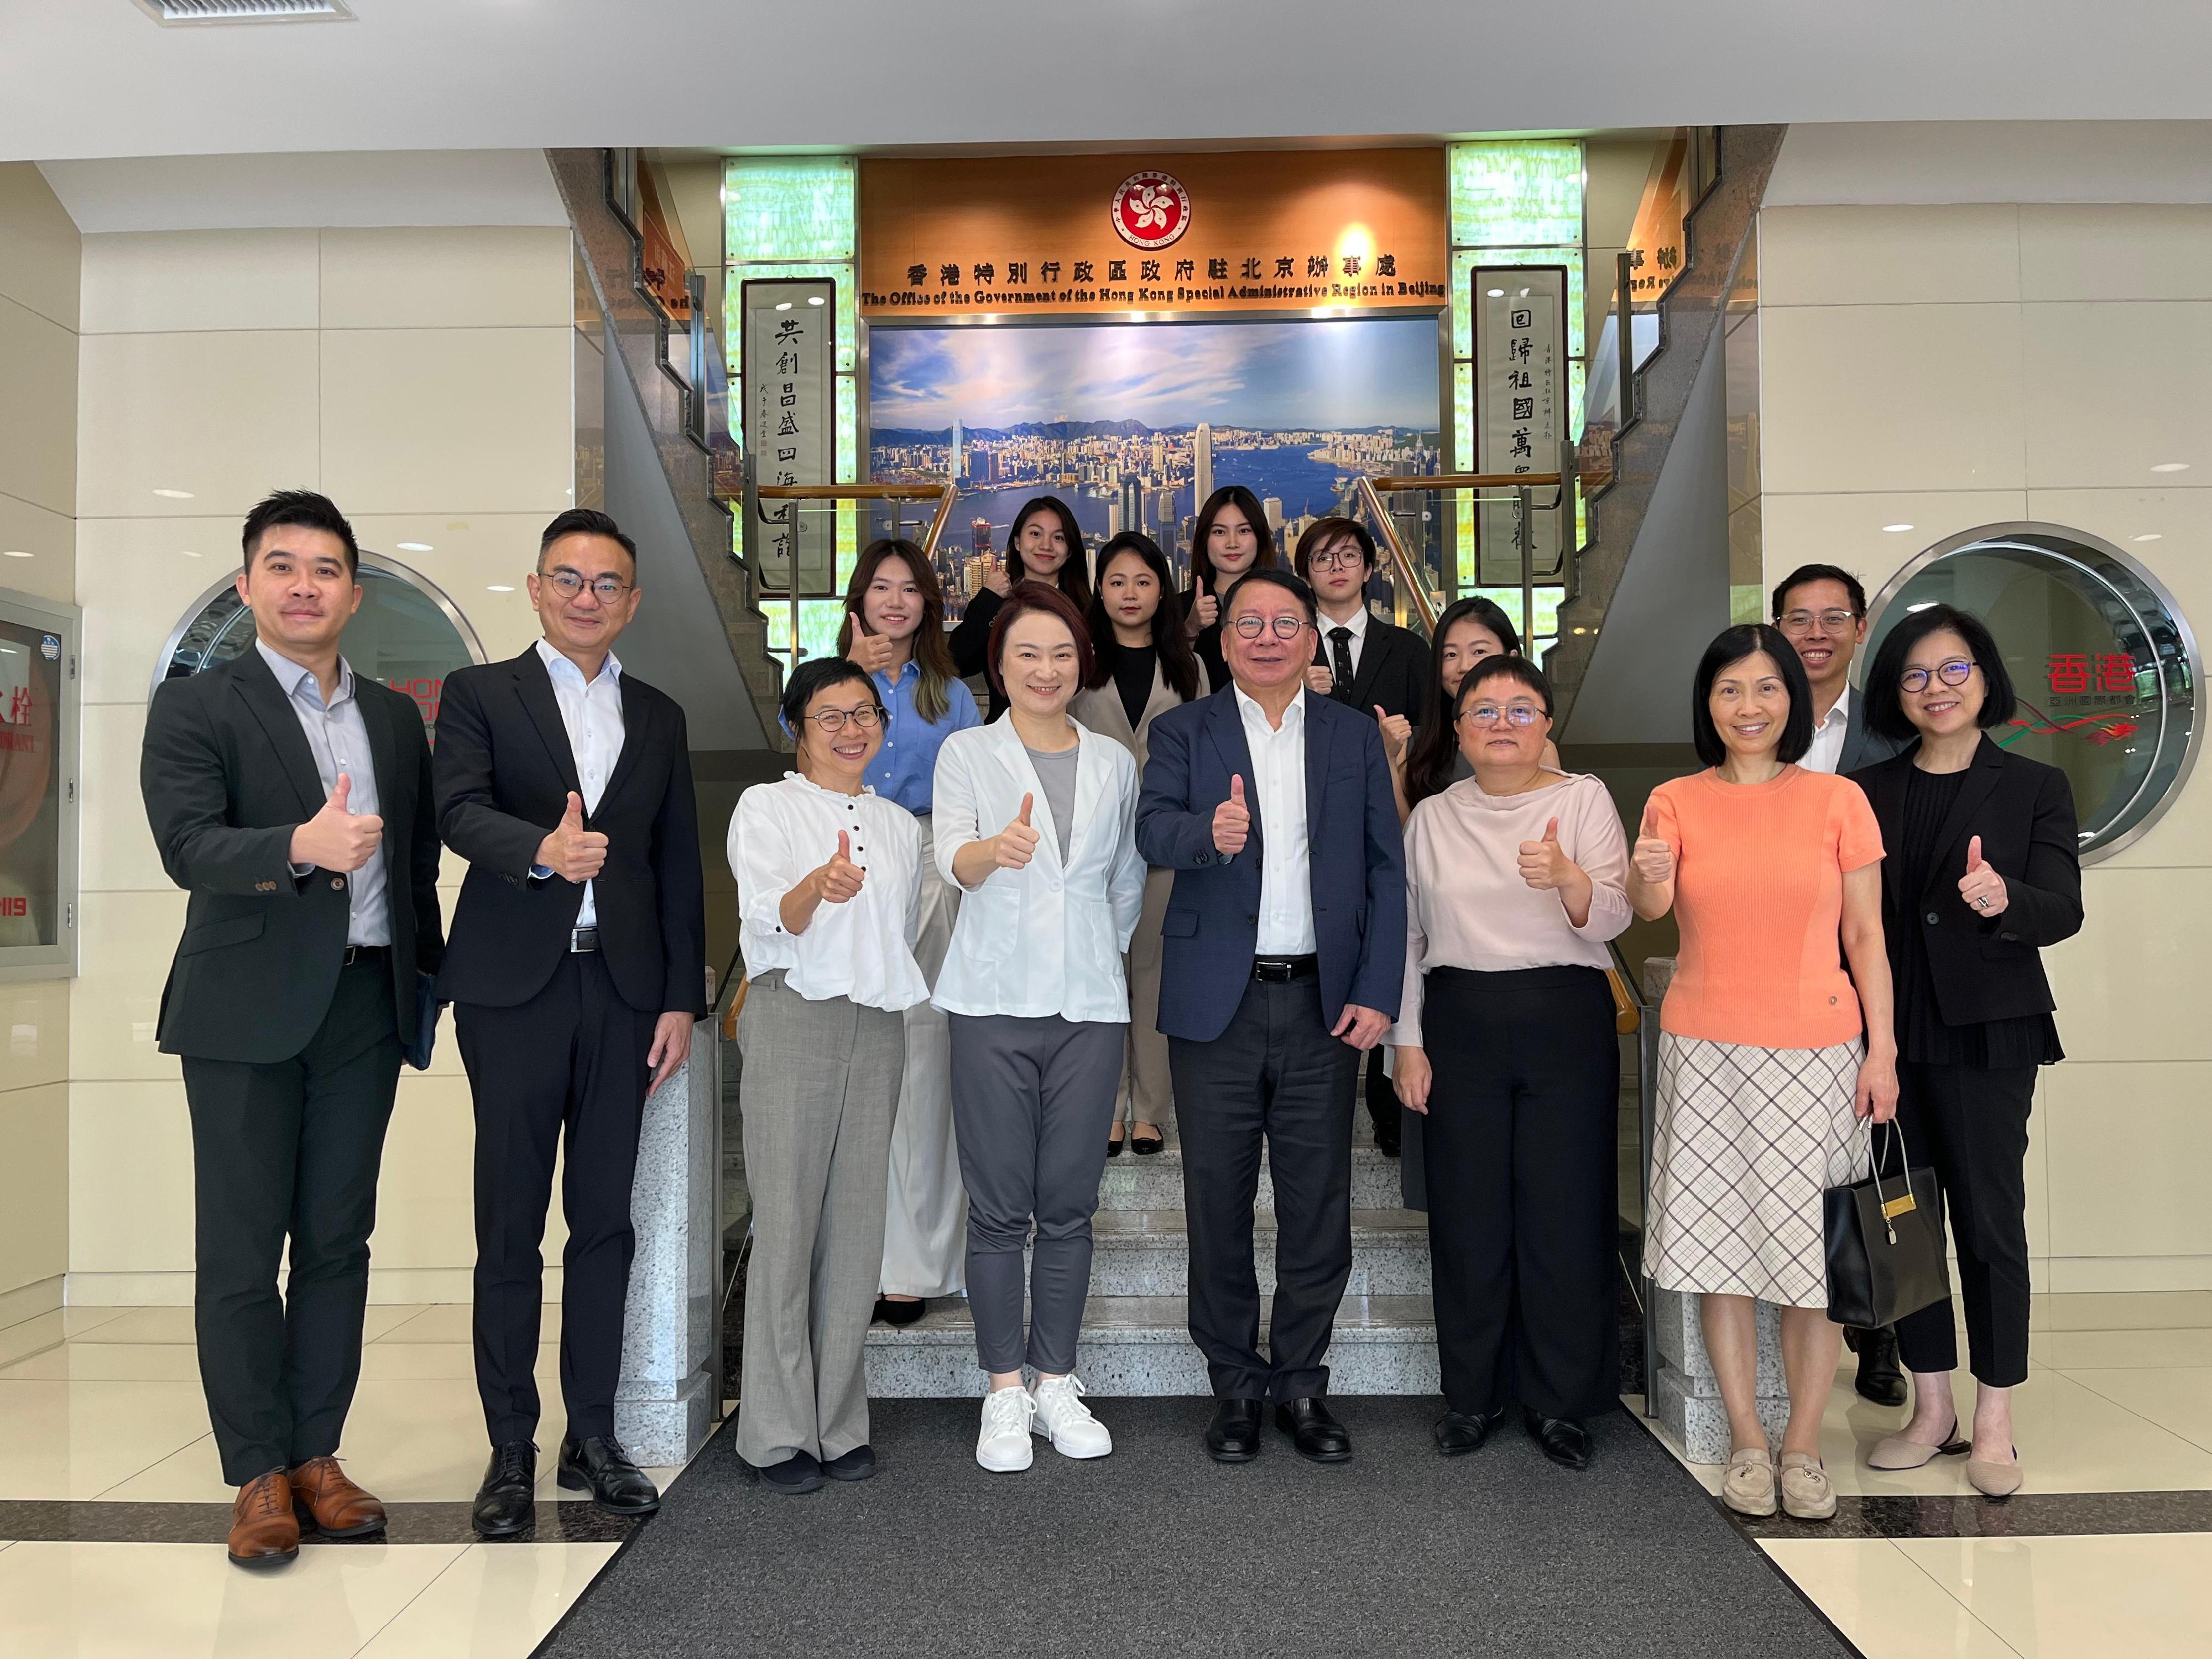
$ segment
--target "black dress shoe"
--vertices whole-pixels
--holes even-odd
[[[798,1451],[789,1457],[771,1465],[758,1468],[757,1472],[763,1486],[769,1492],[785,1495],[799,1495],[817,1492],[823,1486],[824,1466],[808,1452]]]
[[[1164,1143],[1164,1138],[1158,1135],[1136,1135],[1133,1133],[1130,1138],[1130,1149],[1134,1155],[1143,1157],[1156,1155],[1163,1150]]]
[[[927,1303],[923,1299],[902,1300],[879,1296],[875,1305],[873,1318],[894,1328],[901,1328],[914,1324],[925,1316]]]
[[[1890,1407],[1903,1407],[1908,1401],[1908,1388],[1900,1367],[1897,1340],[1893,1328],[1883,1328],[1852,1333],[1857,1359],[1854,1390],[1870,1402]]]
[[[1123,1152],[1127,1143],[1125,1138],[1109,1139],[1107,1148],[1107,1157],[1110,1158],[1120,1156]]]
[[[1324,1401],[1317,1397],[1306,1397],[1275,1406],[1275,1424],[1279,1430],[1291,1435],[1297,1453],[1310,1461],[1326,1463],[1347,1462],[1352,1454],[1347,1430],[1328,1412]]]
[[[1583,1425],[1571,1419],[1545,1417],[1524,1407],[1524,1421],[1531,1438],[1535,1440],[1547,1459],[1562,1467],[1577,1470],[1587,1469],[1594,1451],[1594,1442]]]
[[[565,1489],[591,1492],[595,1508],[620,1516],[651,1514],[659,1507],[660,1498],[657,1490],[612,1437],[564,1437],[560,1452],[558,1484]]]
[[[475,1531],[484,1539],[510,1538],[531,1531],[535,1522],[534,1502],[537,1447],[530,1441],[507,1443],[495,1448],[472,1507],[471,1522]]]
[[[869,1445],[863,1443],[842,1455],[821,1464],[822,1471],[831,1479],[848,1482],[863,1480],[872,1478],[877,1472],[876,1456]]]
[[[1261,1448],[1261,1402],[1254,1400],[1226,1399],[1220,1401],[1205,1434],[1205,1444],[1210,1456],[1218,1463],[1239,1463],[1256,1458]]]
[[[1447,1456],[1464,1455],[1480,1448],[1504,1415],[1502,1408],[1492,1413],[1471,1415],[1449,1410],[1433,1425],[1432,1434],[1438,1451]]]

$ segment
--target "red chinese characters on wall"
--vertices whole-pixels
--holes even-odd
[[[2124,653],[2092,656],[2087,653],[2054,653],[2048,657],[2045,678],[2051,694],[2063,696],[2100,694],[2131,696],[2136,692],[2136,666],[2133,657]]]

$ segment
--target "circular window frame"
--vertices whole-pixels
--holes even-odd
[[[1868,606],[1868,637],[1873,641],[1890,605],[1916,577],[1948,556],[1986,547],[2040,556],[2069,564],[2101,586],[2130,611],[2147,638],[2155,639],[2160,630],[2144,612],[2143,596],[2160,609],[2187,657],[2191,681],[2185,713],[2189,726],[2181,752],[2157,798],[2121,834],[2081,848],[2078,856],[2085,866],[2102,861],[2133,846],[2163,817],[2186,787],[2197,763],[2208,710],[2201,706],[2202,659],[2194,630],[2169,587],[2141,562],[2109,541],[2087,532],[2049,521],[1991,522],[1947,538],[1918,553],[1884,583]],[[2062,542],[2110,562],[2123,578],[2143,591],[2132,595],[2108,573],[2057,549],[2022,539],[2027,537]],[[2157,787],[2161,756],[2122,812],[2132,810],[2145,791]],[[1871,652],[1860,663],[1861,683],[1871,660]],[[2161,690],[2170,694],[2161,664]]]
[[[405,581],[432,603],[455,629],[473,665],[482,665],[489,659],[474,626],[441,586],[420,572],[391,556],[364,549],[358,553],[360,567]],[[210,586],[193,601],[168,635],[158,655],[148,693],[149,704],[168,677],[167,670],[185,635],[209,605],[224,593],[235,592],[236,572]]]

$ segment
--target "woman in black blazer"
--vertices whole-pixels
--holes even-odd
[[[2063,1058],[2039,949],[2073,936],[2083,924],[2075,813],[2068,778],[2058,769],[2005,750],[1984,734],[2011,721],[2016,700],[1993,639],[1978,618],[1944,604],[1913,612],[1888,635],[1867,676],[1867,714],[1873,730],[1912,745],[1893,758],[1852,774],[1871,800],[1883,838],[1884,931],[1892,963],[1901,1088],[1898,1118],[1911,1164],[1934,1167],[1951,1223],[1977,1394],[1971,1440],[1961,1436],[1949,1380],[1957,1362],[1953,1309],[1948,1298],[1897,1323],[1902,1358],[1914,1381],[1914,1417],[1902,1433],[1881,1441],[1868,1457],[1874,1468],[1904,1469],[1966,1451],[1968,1481],[1990,1497],[2008,1497],[2022,1481],[2012,1434],[2010,1391],[2027,1376],[2030,1289],[2025,1218],[2024,1164],[2037,1068]]]

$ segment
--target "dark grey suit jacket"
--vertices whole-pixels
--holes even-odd
[[[1851,693],[1844,740],[1836,773],[1842,776],[1894,757],[1907,746],[1874,732],[1867,724],[1867,704],[1863,692],[1856,687]]]

